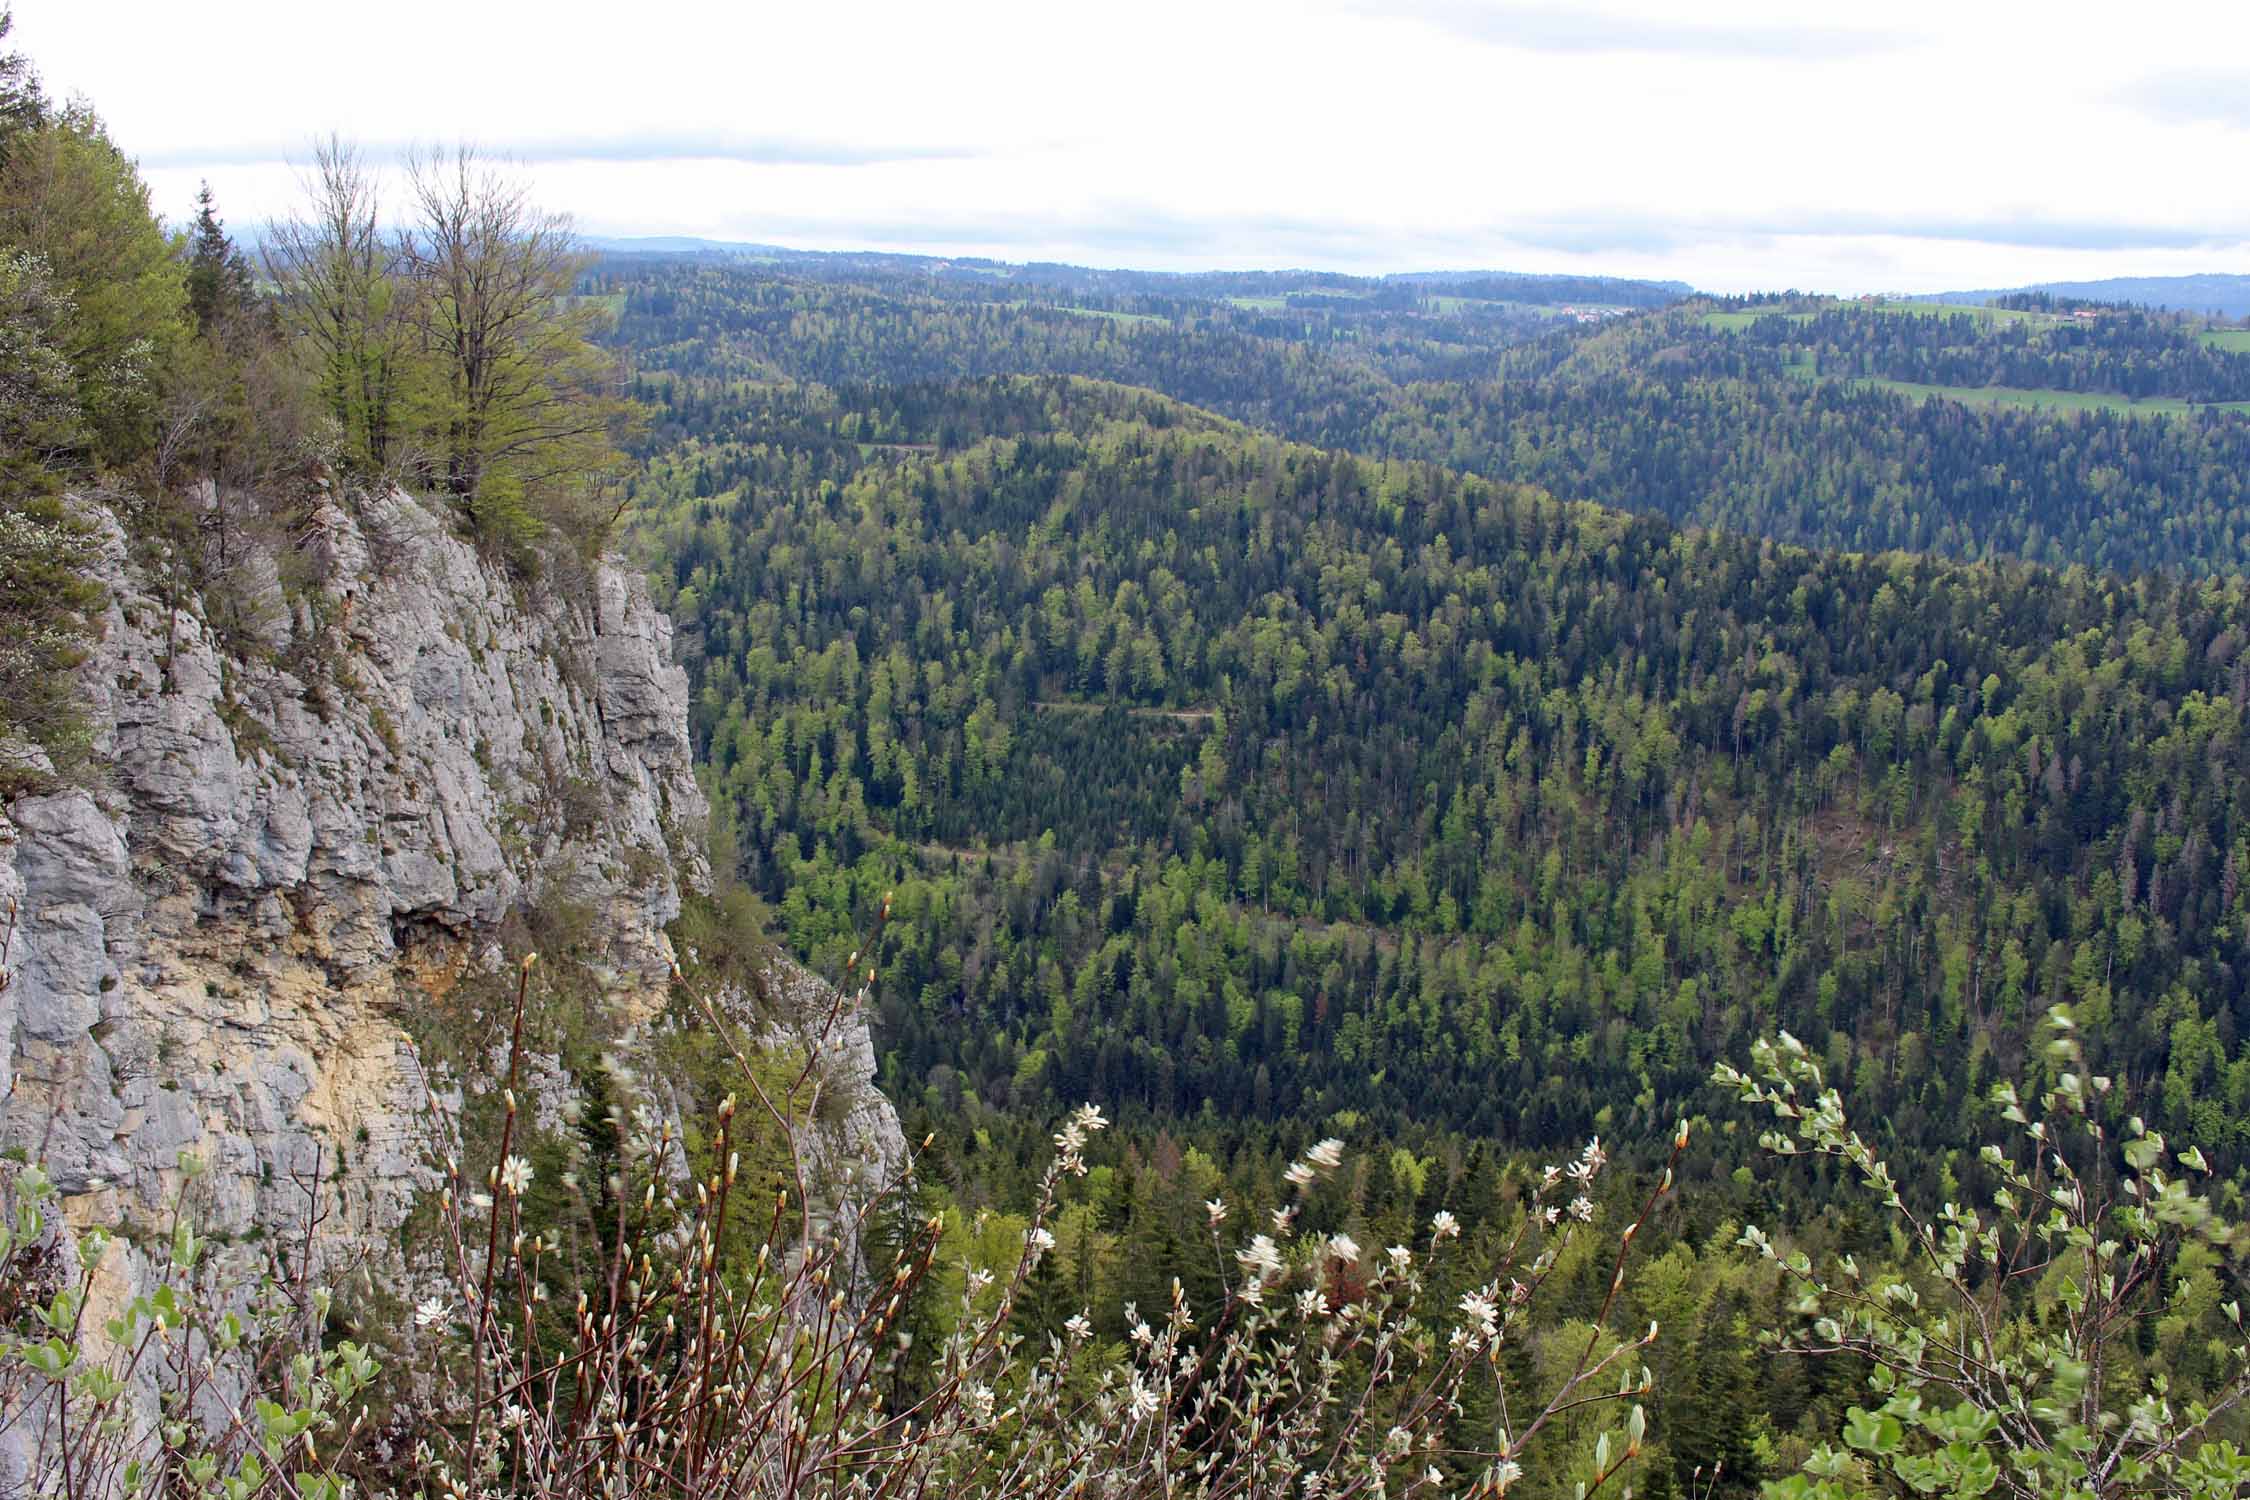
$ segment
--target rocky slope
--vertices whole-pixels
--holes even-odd
[[[202,1159],[197,1215],[212,1234],[241,1244],[294,1235],[316,1214],[330,1246],[381,1248],[431,1181],[428,1148],[460,1092],[424,1058],[422,1022],[462,983],[514,960],[524,909],[563,902],[585,915],[594,951],[581,967],[627,1032],[662,999],[683,884],[703,881],[703,801],[691,774],[684,675],[670,660],[671,629],[635,576],[607,565],[528,589],[488,563],[415,499],[395,492],[349,503],[319,494],[264,543],[230,539],[226,597],[166,598],[167,571],[129,542],[118,502],[81,497],[104,533],[105,631],[83,674],[94,732],[96,785],[19,797],[0,811],[0,908],[16,903],[0,1006],[7,1086],[0,1137],[48,1165],[75,1225],[152,1223],[179,1188],[182,1151]],[[859,1029],[830,1064],[848,1124],[834,1146],[841,1156],[898,1161],[897,1123],[870,1083],[872,1059]],[[130,1287],[146,1270],[124,1238],[103,1273]]]

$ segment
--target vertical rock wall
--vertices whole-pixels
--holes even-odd
[[[600,988],[623,1014],[646,1013],[663,993],[683,885],[703,882],[702,797],[691,774],[685,675],[671,662],[671,629],[636,576],[609,565],[528,587],[484,559],[427,507],[397,491],[352,503],[319,498],[285,540],[231,561],[228,608],[166,596],[107,500],[80,497],[106,536],[100,569],[111,598],[101,640],[82,674],[95,734],[95,784],[17,799],[0,810],[0,907],[16,902],[0,1016],[7,1087],[0,1137],[46,1164],[76,1225],[156,1222],[177,1189],[183,1150],[203,1160],[197,1216],[222,1241],[293,1235],[316,1212],[331,1243],[381,1248],[426,1186],[433,1103],[411,1024],[461,974],[504,967],[501,926],[521,906],[562,896],[593,914]],[[853,1140],[834,1143],[838,1155],[897,1160],[897,1123],[871,1084],[872,1057],[861,1028],[837,1051]],[[138,1254],[120,1240],[115,1277],[134,1285]]]

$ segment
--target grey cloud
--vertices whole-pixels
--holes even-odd
[[[2095,220],[1918,218],[1888,219],[1877,216],[1814,216],[1768,227],[1772,233],[1798,235],[1885,236],[1932,240],[1974,242],[2026,248],[2115,251],[2198,249],[2250,240],[2250,228],[2219,229]]]
[[[2114,97],[2128,108],[2159,121],[2174,124],[2216,124],[2250,130],[2250,72],[2181,70],[2149,75],[2120,90]]]
[[[1267,266],[1396,268],[1405,264],[1478,263],[1505,249],[1552,251],[1577,255],[1662,253],[1712,241],[1740,242],[1749,230],[1665,223],[1624,215],[1543,222],[1500,222],[1464,228],[1431,229],[1310,216],[1241,214],[1190,219],[1151,205],[1111,203],[1083,215],[1001,214],[941,222],[830,217],[762,216],[741,226],[744,234],[807,248],[847,244],[896,253],[994,253],[1013,260],[1050,253],[1100,257],[1107,263],[1134,264],[1137,258],[1216,262],[1251,255]]]
[[[1640,52],[1715,57],[1809,60],[1842,60],[1898,50],[1914,40],[1902,33],[1813,25],[1730,26],[1627,17],[1571,7],[1507,3],[1481,4],[1474,0],[1351,0],[1350,8],[1361,15],[1410,18],[1471,41],[1543,52],[1572,53]]]
[[[1854,232],[1899,234],[1916,238],[1970,241],[2029,248],[2120,251],[2198,249],[2240,243],[2250,238],[2250,230],[2225,231],[2152,225],[2088,222],[2026,221],[2006,222],[1945,221],[1926,224],[1909,223],[1887,230],[1864,229]]]
[[[1654,256],[1724,245],[1763,250],[1783,241],[1805,237],[1892,238],[2016,247],[2120,252],[2208,248],[2250,243],[2250,226],[2228,229],[2041,219],[1905,217],[1823,213],[1757,218],[1666,220],[1624,211],[1539,220],[1501,220],[1463,229],[1425,230],[1310,217],[1236,216],[1190,219],[1139,206],[1111,205],[1085,216],[1004,215],[939,223],[891,220],[761,219],[752,228],[755,234],[808,245],[843,241],[902,252],[942,253],[974,247],[1013,256],[1064,248],[1128,263],[1136,256],[1219,259],[1253,254],[1268,263],[1337,266],[1482,261],[1510,250],[1555,252],[1577,256],[1621,255]]]
[[[1659,254],[1675,250],[1695,240],[1720,237],[1709,233],[1698,233],[1691,227],[1637,219],[1619,218],[1509,224],[1495,231],[1517,246],[1576,254],[1616,253]]]
[[[785,137],[752,137],[693,132],[611,135],[484,143],[495,156],[523,162],[720,160],[765,165],[851,167],[900,162],[962,160],[991,155],[988,149],[964,145],[878,143],[868,144]],[[309,140],[268,140],[173,148],[140,155],[140,165],[151,168],[233,166],[309,158],[311,151]],[[380,161],[405,154],[412,142],[359,142],[366,157]]]
[[[1575,253],[1619,252],[1656,253],[1721,242],[1761,242],[1808,237],[1868,238],[1875,237],[1978,243],[2021,248],[2115,251],[2196,249],[2250,242],[2250,226],[2215,228],[2113,222],[1994,217],[1891,216],[1818,212],[1761,218],[1747,216],[1672,222],[1626,211],[1597,213],[1553,221],[1494,225],[1492,231],[1521,246]]]
[[[1185,218],[1150,205],[1109,205],[1087,215],[1007,213],[941,221],[765,215],[755,220],[755,233],[802,241],[846,238],[860,243],[891,248],[982,245],[1029,246],[1064,241],[1121,249],[1173,253],[1209,245],[1215,238],[1251,235],[1266,243],[1290,239],[1377,238],[1383,233],[1355,223],[1265,217]]]

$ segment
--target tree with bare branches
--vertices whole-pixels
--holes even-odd
[[[404,388],[410,372],[410,290],[403,274],[399,247],[382,231],[376,178],[355,149],[332,135],[316,144],[314,165],[305,178],[306,216],[273,225],[265,244],[266,272],[277,289],[279,317],[306,352],[323,407],[335,423],[339,458],[347,465],[380,472],[399,456]]]
[[[566,511],[596,496],[620,463],[617,445],[632,408],[620,396],[619,362],[592,342],[600,314],[573,293],[581,265],[568,217],[536,207],[524,182],[465,144],[448,151],[412,155],[406,164],[414,222],[398,241],[399,261],[414,287],[413,314],[420,349],[428,360],[429,475],[464,506],[482,534],[501,543],[519,543],[560,520],[572,531]]]

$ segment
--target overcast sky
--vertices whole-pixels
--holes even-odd
[[[313,135],[334,128],[375,154],[465,139],[524,160],[544,200],[596,234],[663,234],[1171,269],[1301,266],[1364,272],[1465,267],[1674,277],[1713,289],[1929,290],[2091,276],[2250,269],[2250,4],[1738,0],[1227,0],[684,3],[250,0],[15,0],[17,38],[57,94],[85,93],[143,167],[162,211],[184,215],[202,177],[238,225],[286,210]]]

